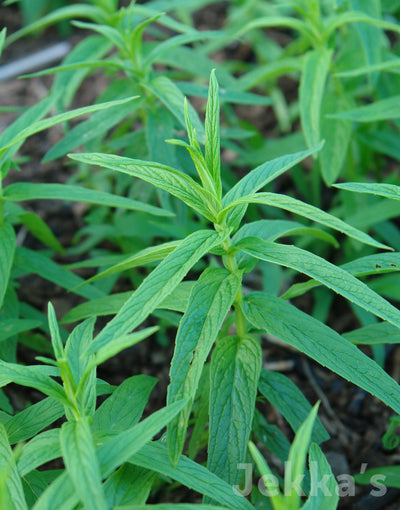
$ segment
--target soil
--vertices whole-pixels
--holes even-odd
[[[321,399],[320,416],[332,438],[321,446],[329,459],[336,474],[360,472],[361,467],[367,463],[369,468],[397,464],[400,460],[400,449],[388,451],[383,448],[381,438],[386,429],[392,412],[378,400],[274,339],[266,337],[263,346],[264,368],[280,371],[292,379],[312,404]],[[173,342],[163,347],[154,339],[150,339],[102,365],[100,376],[113,384],[118,384],[131,375],[144,373],[154,376],[160,380],[146,408],[146,415],[164,406],[170,360],[173,352]],[[40,160],[46,152],[62,135],[61,129],[56,127],[38,135],[31,137],[21,150],[20,156],[29,156],[29,160],[21,165],[21,172],[12,171],[6,181],[53,182],[67,182],[71,171],[61,160],[43,165]],[[35,201],[27,206],[43,218],[64,246],[71,246],[75,233],[83,226],[82,206],[58,201]],[[20,299],[44,312],[50,298],[61,315],[80,302],[80,298],[34,276],[24,279],[19,291]],[[0,105],[22,107],[33,104],[45,96],[52,82],[52,77],[24,79],[0,83]],[[385,497],[375,498],[368,495],[371,488],[356,487],[356,496],[342,499],[340,509],[381,509],[394,510],[400,507],[400,490],[389,490]],[[59,41],[60,37],[56,31],[50,29],[39,38],[19,41],[4,51],[2,64]],[[336,299],[329,325],[340,332],[350,327],[358,327],[342,299]],[[221,2],[216,10],[214,6],[201,11],[196,17],[196,23],[203,28],[217,28],[222,24],[226,2]],[[265,137],[276,136],[272,131],[275,122],[266,122],[265,118],[274,120],[272,110],[260,116],[260,108],[245,106],[246,117],[261,128]],[[102,74],[96,74],[80,89],[78,107],[90,104],[104,84]],[[8,392],[16,409],[23,409],[25,401],[36,402],[41,397],[37,392],[27,391],[15,386],[9,386]],[[276,425],[292,440],[291,430],[280,414],[270,405],[260,403],[260,408],[269,423]],[[9,34],[19,27],[21,22],[18,12],[13,7],[0,7],[0,24],[7,26]],[[386,371],[396,380],[400,380],[400,348],[395,346],[387,357]],[[199,497],[184,488],[168,496],[173,501],[199,502]],[[236,43],[227,49],[226,58],[247,58],[249,49]],[[19,362],[33,363],[36,353],[22,344],[18,350]],[[25,233],[19,232],[20,239],[24,246],[36,249],[42,249],[38,242]],[[0,117],[0,132],[13,121],[17,113],[2,113]],[[293,82],[282,80],[283,91],[293,97]],[[301,309],[309,310],[312,303],[304,298],[297,303]],[[74,262],[70,258],[58,255],[56,260],[61,263]],[[81,37],[75,34],[70,39],[74,45]],[[281,468],[274,458],[268,457],[271,464]],[[80,272],[83,277],[91,276],[91,272]],[[247,169],[238,169],[239,174]],[[163,502],[168,497],[164,493]]]

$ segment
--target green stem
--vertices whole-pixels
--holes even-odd
[[[233,305],[235,310],[237,335],[241,338],[245,337],[247,333],[247,322],[243,310],[242,306],[243,302],[243,291],[241,285],[240,288],[234,300]],[[236,261],[234,254],[229,253],[231,246],[230,238],[223,243],[223,246],[226,252],[226,267],[229,271],[233,273],[237,273],[238,269]]]

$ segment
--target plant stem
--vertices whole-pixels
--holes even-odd
[[[233,303],[234,309],[235,310],[237,335],[241,338],[245,337],[247,333],[247,322],[243,310],[242,306],[243,300],[243,291],[241,285]],[[230,253],[231,243],[230,238],[223,243],[223,246],[226,252],[226,268],[232,273],[237,273],[238,269],[236,261],[234,254]]]

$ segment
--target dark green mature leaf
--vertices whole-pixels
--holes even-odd
[[[146,181],[161,189],[162,189],[175,196],[208,219],[213,222],[217,210],[214,197],[189,176],[173,168],[157,163],[132,159],[114,155],[95,153],[84,153],[82,154],[70,154],[69,157],[74,160],[91,165],[95,165],[121,172]]]
[[[157,379],[146,375],[137,375],[124,380],[113,393],[95,412],[91,426],[92,431],[109,432],[120,432],[128,429],[134,426],[139,420],[147,403],[150,394],[157,382]]]
[[[238,463],[243,463],[246,459],[247,447],[253,420],[258,381],[261,369],[262,355],[259,342],[253,338],[225,337],[218,342],[213,352],[211,363],[210,380],[210,409],[208,455],[207,468],[214,473],[232,485],[238,485],[243,473],[238,467]]]
[[[283,209],[305,217],[313,221],[320,223],[345,234],[352,238],[369,245],[384,249],[390,249],[389,247],[375,240],[367,234],[318,208],[289,196],[266,192],[262,192],[242,197],[229,204],[219,215],[219,220],[227,215],[230,209],[236,207],[241,210],[242,204],[253,203],[263,204]]]
[[[160,443],[149,443],[128,460],[129,462],[142,467],[153,470],[163,475],[171,478],[191,489],[207,496],[221,504],[236,510],[254,510],[254,507],[244,498],[235,494],[231,486],[209,471],[206,468],[182,455],[175,468],[171,465],[168,452],[166,446]]]
[[[370,485],[372,477],[376,476],[375,480],[381,484],[382,484],[383,488],[392,487],[399,489],[400,487],[400,465],[390,465],[388,466],[383,466],[368,470],[363,473],[356,473],[354,476],[356,483],[364,485]]]
[[[13,260],[16,242],[16,238],[14,230],[10,223],[5,222],[0,228],[0,261],[1,259],[0,268],[0,309],[2,307],[5,293],[7,288],[12,264]]]
[[[309,252],[294,246],[284,245],[263,241],[256,238],[246,238],[238,243],[236,247],[243,252],[260,259],[297,270],[315,279],[359,306],[396,326],[400,327],[400,312],[391,304],[372,290],[366,285],[346,271]]]
[[[307,417],[312,407],[299,388],[287,377],[281,373],[264,370],[262,370],[259,385],[259,391],[284,417],[290,424],[295,433]],[[320,443],[329,439],[329,435],[318,418],[313,429],[312,441]]]
[[[66,471],[65,471],[55,479],[42,493],[35,504],[32,510],[53,510],[55,507],[58,510],[74,510],[80,502],[71,480]]]
[[[23,446],[21,453],[17,460],[17,465],[18,471],[22,477],[44,464],[61,456],[61,451],[59,438],[60,430],[56,428],[38,434]]]
[[[222,188],[220,170],[220,138],[219,105],[219,89],[217,80],[215,75],[215,71],[211,72],[205,122],[205,158],[207,169],[210,172],[215,188],[218,197],[221,198]]]
[[[17,202],[21,201],[43,199],[57,199],[67,201],[78,201],[82,202],[132,210],[142,211],[152,215],[170,217],[175,215],[169,211],[121,196],[114,195],[110,193],[89,189],[73,185],[50,183],[14,183],[4,189],[4,199]]]
[[[256,327],[262,329],[288,343],[326,367],[380,399],[399,414],[400,410],[399,399],[400,395],[399,386],[391,377],[372,360],[361,352],[360,350],[329,327],[281,299],[261,292],[255,292],[245,296],[244,307],[244,312],[248,320]]]
[[[3,423],[7,432],[10,444],[15,444],[29,439],[64,415],[64,406],[60,403],[51,398],[45,398],[39,402],[28,407],[15,415],[10,417],[7,421]]]
[[[187,310],[181,321],[176,338],[174,355],[171,363],[170,376],[171,382],[168,388],[167,402],[171,403],[186,397],[189,399],[189,403],[176,419],[169,424],[167,438],[171,461],[176,465],[183,449],[192,403],[195,397],[202,370],[209,353],[229,310],[240,287],[240,279],[238,275],[232,274],[227,270],[222,268],[207,268],[193,288]]]
[[[96,455],[96,451],[95,446],[87,418],[81,418],[74,422],[67,422],[62,425],[60,433],[60,441],[62,454],[66,467],[67,472],[75,488],[77,494],[80,500],[88,510],[108,510],[108,506],[103,492],[99,461]]]
[[[333,51],[325,49],[318,49],[308,52],[305,60],[303,72],[301,76],[300,88],[299,92],[300,98],[300,107],[302,126],[307,144],[309,148],[314,147],[321,141],[320,124],[322,99],[324,95],[326,78],[329,70]]]
[[[6,477],[5,486],[0,497],[0,502],[7,505],[7,499],[9,499],[13,506],[13,509],[18,510],[27,510],[28,508],[25,498],[23,487],[20,476],[16,467],[15,461],[12,450],[9,444],[6,432],[3,425],[0,422],[0,469],[1,477]],[[5,488],[9,496],[7,497],[3,492]]]
[[[336,510],[339,501],[338,490],[338,485],[329,463],[321,450],[316,443],[312,443],[309,450],[309,464],[311,480],[311,484],[310,495],[301,510]],[[324,485],[322,490],[321,483],[323,480],[327,480],[326,485]]]
[[[201,230],[190,235],[182,241],[180,245],[158,265],[156,269],[148,276],[125,303],[119,312],[96,337],[89,350],[90,352],[94,352],[117,336],[125,334],[139,325],[174,290],[194,264],[203,256],[223,240],[216,232],[208,230]]]

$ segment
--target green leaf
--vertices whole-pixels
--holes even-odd
[[[298,510],[300,506],[301,495],[296,489],[295,480],[303,475],[305,467],[305,463],[311,437],[312,431],[317,414],[319,405],[318,402],[312,409],[307,418],[300,427],[293,441],[289,454],[288,461],[286,465],[284,477],[285,484],[285,488],[290,487],[290,491],[285,492],[285,508],[288,510]]]
[[[130,98],[121,100],[111,101],[73,110],[45,119],[34,122],[33,124],[23,129],[17,133],[4,145],[0,145],[0,156],[10,147],[14,145],[17,145],[22,142],[27,138],[32,135],[47,129],[55,125],[72,119],[84,115],[123,104],[137,98],[135,96]]]
[[[354,477],[356,483],[363,485],[370,485],[373,478],[377,488],[384,488],[391,487],[399,489],[400,487],[400,465],[390,465],[388,466],[383,466],[368,470],[361,474],[355,474]]]
[[[0,58],[2,53],[5,40],[7,30],[5,29],[7,28],[3,28],[0,33]]]
[[[359,122],[373,122],[385,120],[391,120],[400,118],[400,95],[398,95],[373,102],[373,103],[350,110],[334,114],[327,115],[329,118],[344,119]]]
[[[15,256],[15,265],[29,270],[29,273],[37,274],[43,278],[54,283],[87,299],[93,299],[103,297],[104,293],[99,289],[90,285],[80,288],[77,287],[85,281],[80,277],[56,263],[46,256],[37,251],[32,250],[22,247],[18,247]]]
[[[300,510],[336,510],[339,501],[338,490],[338,486],[331,468],[325,456],[317,444],[312,443],[309,450],[309,464],[311,479],[311,485],[310,494],[307,500]],[[326,484],[321,487],[321,484],[326,480],[327,480]]]
[[[300,100],[300,107],[302,126],[306,141],[309,148],[315,147],[321,140],[320,126],[321,112],[321,105],[325,90],[325,84],[331,62],[332,54],[332,50],[321,49],[308,52],[305,60],[303,72],[301,78],[299,94]]]
[[[132,427],[138,422],[141,417],[148,400],[150,394],[157,382],[157,379],[144,375],[137,375],[124,380],[113,393],[95,412],[91,426],[92,432],[120,432],[128,429]]]
[[[48,304],[48,314],[49,328],[51,337],[51,341],[54,353],[57,360],[60,361],[64,356],[64,349],[59,330],[54,308],[50,301]]]
[[[336,119],[328,118],[327,115],[350,107],[351,103],[348,95],[337,90],[332,87],[325,92],[322,105],[320,128],[321,132],[321,137],[325,140],[325,144],[319,155],[322,175],[326,184],[330,186],[335,182],[341,171],[344,164],[352,133],[352,127],[350,123],[342,119]]]
[[[76,201],[131,210],[137,210],[157,216],[173,216],[173,213],[126,197],[114,195],[110,193],[89,189],[73,185],[50,183],[15,183],[5,188],[4,193],[5,200],[20,202],[21,201],[43,199],[57,199],[65,201]]]
[[[168,425],[167,434],[168,446],[172,463],[176,465],[183,449],[191,409],[196,393],[202,370],[209,353],[237,293],[240,286],[240,278],[236,275],[223,268],[208,268],[201,276],[193,288],[187,310],[180,323],[176,338],[174,355],[171,363],[170,374],[171,383],[168,388],[167,402],[171,403],[184,398],[189,398],[189,403],[176,419]]]
[[[10,444],[15,444],[26,440],[37,435],[41,431],[59,419],[64,413],[64,408],[62,404],[53,400],[52,398],[45,398],[39,402],[30,406],[11,417],[3,423],[7,432]]]
[[[55,507],[58,510],[74,510],[80,502],[77,494],[69,476],[65,470],[61,475],[56,478],[43,492],[37,500],[32,510],[53,510]]]
[[[101,316],[117,314],[132,295],[131,291],[120,293],[92,300],[77,306],[68,312],[61,321],[61,323],[67,323],[74,322],[94,316]],[[193,281],[186,281],[180,283],[171,294],[166,297],[157,307],[159,309],[165,309],[182,313],[186,310],[189,299],[190,293],[194,283]]]
[[[262,370],[259,385],[259,391],[283,416],[289,423],[295,433],[297,432],[300,426],[305,420],[311,410],[311,405],[297,386],[287,377],[281,373],[264,370]],[[320,443],[329,439],[329,435],[318,418],[317,418],[314,429],[312,438],[315,442]]]
[[[294,246],[276,244],[252,238],[248,238],[239,242],[236,247],[248,254],[260,259],[297,270],[315,279],[357,305],[400,328],[400,312],[391,304],[372,290],[366,285],[346,271],[309,252]]]
[[[27,443],[23,447],[17,461],[17,465],[18,471],[22,477],[37,468],[61,456],[61,451],[59,437],[60,429],[51,429],[36,435]]]
[[[89,363],[87,369],[88,371],[108,360],[120,352],[132,346],[155,333],[160,328],[157,326],[143,329],[129,335],[124,335],[112,338],[106,345],[99,348],[99,349]]]
[[[385,273],[396,271],[400,271],[400,253],[379,253],[360,258],[346,263],[339,266],[340,268],[357,277],[362,276]],[[300,295],[320,285],[319,281],[310,280],[309,281],[292,285],[281,297],[284,299],[291,299]],[[369,285],[373,284],[377,280],[373,280]]]
[[[0,386],[4,386],[10,382],[33,388],[49,396],[67,406],[70,406],[64,390],[60,385],[53,380],[50,376],[60,377],[59,370],[52,367],[42,366],[38,365],[34,366],[23,366],[18,364],[3,362],[5,361],[0,360],[0,374],[1,372]]]
[[[217,506],[211,505],[200,504],[178,503],[160,503],[162,504],[146,505],[129,505],[119,506],[114,509],[115,510],[176,510],[230,510],[226,507]]]
[[[168,109],[180,123],[185,128],[184,97],[180,89],[176,86],[174,82],[165,76],[158,76],[150,82],[145,84],[146,88],[165,105]],[[196,111],[190,103],[188,103],[189,116],[192,124],[195,129],[197,134],[200,138],[204,138],[204,127]]]
[[[277,158],[273,160],[264,163],[251,171],[244,177],[232,188],[228,191],[224,197],[223,202],[224,207],[244,196],[255,193],[279,176],[309,156],[322,149],[322,144],[321,144],[311,149],[283,156]]]
[[[13,227],[9,223],[5,222],[0,228],[0,257],[1,261],[0,268],[0,309],[1,309],[10,276],[11,267],[13,262],[14,254],[16,243],[16,236]]]
[[[253,442],[250,441],[248,447],[249,447],[249,451],[262,477],[267,477],[267,479],[277,480],[276,476],[272,472],[267,463]],[[281,492],[278,485],[274,485],[273,489],[269,497],[273,510],[285,510],[285,501]]]
[[[400,186],[395,185],[391,184],[381,183],[362,183],[353,182],[347,183],[336,184],[335,187],[349,191],[354,191],[354,192],[370,194],[379,196],[395,200],[400,201]]]
[[[103,154],[99,153],[88,153],[84,154],[70,154],[69,157],[74,160],[91,165],[95,165],[124,173],[141,179],[152,184],[157,187],[166,191],[179,199],[211,221],[212,221],[217,211],[214,197],[190,177],[179,171],[168,166],[153,162],[137,160],[114,155]]]
[[[89,4],[74,4],[57,9],[47,15],[10,35],[7,39],[7,43],[8,45],[21,38],[33,32],[39,31],[47,26],[52,25],[61,21],[78,17],[82,17],[97,20],[97,21],[102,19],[104,15],[103,10],[98,7],[87,5]]]
[[[41,326],[41,322],[36,320],[22,319],[2,319],[0,325],[0,342],[1,342],[9,338],[22,332],[28,331],[37,327]]]
[[[222,239],[217,233],[209,230],[201,230],[190,235],[180,243],[178,247],[159,264],[125,303],[117,314],[96,337],[88,352],[95,352],[114,338],[125,334],[140,325],[151,312],[158,307],[167,296],[171,293],[197,261],[214,247],[221,243]]]
[[[125,431],[113,436],[104,443],[100,445],[97,451],[103,477],[107,476],[113,472],[119,466],[130,459],[130,457],[140,450],[158,433],[178,414],[187,403],[186,399],[175,402],[160,410],[154,413],[144,420]]]
[[[31,212],[26,212],[20,207],[21,212],[18,215],[18,220],[28,229],[31,234],[43,243],[49,247],[60,253],[65,253],[64,249],[53,233],[49,227],[45,222],[38,214]],[[8,202],[7,206],[11,205],[12,209],[13,207],[19,208],[18,204]]]
[[[236,510],[254,510],[254,507],[244,498],[235,494],[231,486],[209,471],[201,465],[182,455],[175,468],[170,463],[168,451],[165,445],[158,443],[149,443],[128,460],[136,465],[153,470],[163,475],[171,478],[191,489],[207,496],[221,504]]]
[[[85,283],[93,282],[98,279],[143,265],[157,261],[164,258],[168,255],[179,245],[180,241],[170,241],[172,242],[163,243],[153,247],[149,247],[142,250],[107,269],[86,280]]]
[[[356,347],[329,327],[281,299],[261,292],[255,292],[246,296],[243,309],[247,319],[256,327],[266,331],[270,334],[279,338],[328,368],[342,377],[350,381],[380,399],[398,413],[400,409],[399,400],[400,393],[398,384],[382,369],[375,362],[365,355]]]
[[[241,338],[237,337],[226,337],[218,341],[212,355],[210,377],[210,409],[208,455],[207,468],[231,485],[238,485],[243,472],[238,469],[238,464],[246,461],[247,448],[253,420],[258,381],[260,375],[262,359],[262,354],[259,342],[250,337]]]
[[[12,450],[9,444],[6,432],[3,425],[0,422],[0,477],[5,479],[5,487],[3,484],[3,480],[1,480],[2,489],[0,499],[1,504],[7,503],[8,498],[8,503],[12,503],[13,507],[12,508],[16,510],[27,510],[28,508],[25,498],[23,487],[20,476],[16,467],[15,461]],[[7,497],[4,493],[4,489],[8,492]]]
[[[152,471],[135,466],[131,464],[125,463],[107,479],[103,486],[105,495],[110,508],[124,508],[128,505],[137,507],[145,504],[148,499],[152,487],[158,476]],[[124,505],[124,507],[117,506]]]
[[[344,339],[345,338],[355,345],[368,345],[391,344],[396,344],[400,343],[400,329],[392,325],[385,322],[378,322],[380,323],[371,324],[351,331],[343,334]]]
[[[80,500],[88,510],[108,510],[108,506],[106,502],[102,487],[102,480],[100,472],[100,467],[96,453],[95,446],[87,418],[81,418],[77,421],[64,423],[61,428],[60,435],[60,441],[62,454],[66,467],[67,472],[75,488],[77,494]]]
[[[215,71],[211,72],[209,90],[207,103],[205,123],[205,158],[207,169],[210,172],[215,188],[218,197],[221,198],[222,188],[220,170],[220,138],[219,115],[219,89],[217,80],[215,75]]]
[[[229,204],[220,214],[218,218],[219,221],[227,215],[230,209],[235,208],[241,209],[242,204],[253,203],[267,205],[283,209],[302,216],[345,234],[352,238],[369,245],[379,248],[386,249],[390,249],[389,247],[375,240],[367,234],[318,208],[289,196],[265,192],[262,192],[242,197]]]

